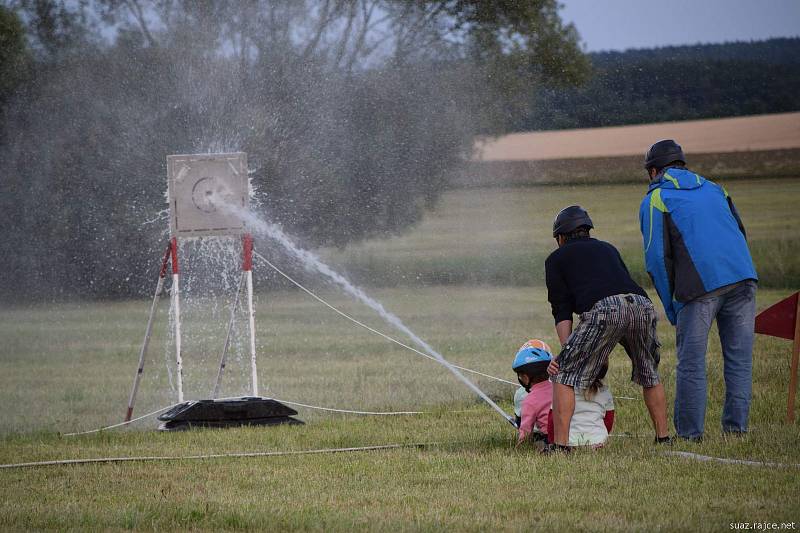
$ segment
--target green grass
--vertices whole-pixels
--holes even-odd
[[[641,400],[618,400],[615,436],[604,450],[549,458],[513,446],[513,429],[442,367],[351,324],[296,290],[256,294],[260,393],[280,399],[337,408],[365,410],[424,410],[423,416],[361,417],[299,409],[306,426],[158,433],[152,417],[128,429],[75,437],[62,434],[120,422],[125,410],[149,309],[149,301],[44,304],[0,308],[0,463],[79,458],[299,450],[398,443],[430,443],[424,448],[339,454],[0,469],[0,530],[44,529],[141,530],[551,530],[728,530],[730,522],[800,522],[798,469],[702,463],[662,455],[652,446],[648,415]],[[454,190],[446,194],[439,209],[405,236],[322,253],[336,269],[375,286],[368,291],[454,363],[514,381],[509,366],[517,347],[532,336],[557,344],[542,279],[542,263],[555,246],[549,231],[553,215],[563,206],[577,202],[590,209],[599,236],[619,246],[633,274],[643,281],[637,208],[645,185]],[[756,341],[750,435],[727,441],[718,430],[724,390],[719,342],[713,333],[708,356],[709,396],[705,442],[701,444],[678,443],[674,448],[713,456],[799,464],[798,426],[784,424],[790,349],[787,341],[760,336]],[[800,179],[731,182],[728,186],[742,214],[762,282],[757,304],[761,309],[790,294],[800,283],[800,241],[794,228]],[[188,291],[184,309],[185,397],[208,398],[225,332],[228,305]],[[158,314],[135,415],[147,413],[176,401],[168,370],[174,365],[166,301]],[[221,395],[249,393],[249,358],[244,330],[237,328]],[[293,266],[279,261],[332,303],[374,328],[396,334],[373,313]],[[662,319],[658,330],[663,344],[661,374],[670,399],[674,391],[675,331]],[[641,397],[630,383],[628,358],[619,349],[612,354],[609,382],[616,396]],[[514,387],[481,377],[475,381],[509,412]]]
[[[734,521],[800,522],[797,498],[800,482],[797,470],[700,463],[661,455],[652,445],[647,413],[641,401],[618,400],[616,434],[607,448],[570,457],[543,457],[528,449],[514,449],[512,429],[439,366],[352,326],[299,292],[258,295],[259,376],[269,395],[312,404],[359,409],[423,409],[429,414],[406,417],[366,418],[301,410],[306,426],[156,433],[153,420],[139,422],[136,429],[67,438],[56,432],[92,428],[122,419],[148,307],[146,302],[57,305],[0,310],[0,399],[5,409],[0,421],[0,463],[76,458],[293,450],[395,443],[437,443],[427,448],[328,455],[62,466],[0,471],[0,529],[395,530],[518,530],[567,528],[585,530],[721,530]],[[385,288],[374,295],[454,362],[512,380],[509,365],[517,346],[532,335],[555,341],[543,289],[491,287]],[[756,345],[751,435],[739,440],[724,440],[718,430],[723,391],[719,343],[712,339],[709,356],[710,394],[705,443],[676,445],[675,449],[733,458],[800,463],[796,427],[783,424],[790,345],[785,341],[759,336]],[[225,328],[193,330],[186,321],[187,397],[202,397],[213,379],[215,354]],[[173,401],[163,366],[170,338],[162,326],[155,333],[137,411],[141,414]],[[629,363],[619,350],[612,355],[610,382],[616,396],[641,396],[628,381]],[[670,396],[674,388],[674,336],[669,325],[661,323],[662,374]],[[223,394],[246,392],[247,357],[233,357]],[[362,308],[335,294],[323,293],[337,305],[383,330],[388,329]],[[513,387],[479,378],[478,383],[509,409]],[[787,291],[759,291],[759,308],[787,295]]]
[[[643,269],[642,246],[638,215],[639,204],[646,191],[646,184],[643,178],[640,184],[600,184],[589,186],[548,186],[508,188],[455,189],[445,194],[438,208],[407,234],[389,239],[369,241],[343,250],[326,250],[322,255],[343,268],[359,283],[383,286],[405,285],[464,284],[542,285],[544,260],[555,247],[551,232],[553,218],[560,209],[571,204],[579,204],[588,209],[595,226],[594,236],[614,243],[619,248],[632,273],[640,283],[650,283]],[[800,286],[800,235],[796,228],[797,203],[800,198],[800,178],[767,180],[737,180],[723,182],[734,200],[744,222],[762,287],[789,288]]]

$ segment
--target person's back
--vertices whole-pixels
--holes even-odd
[[[685,168],[671,167],[664,170],[661,178],[653,181],[640,207],[640,221],[644,242],[646,263],[669,319],[674,325],[678,310],[687,302],[720,288],[748,279],[756,279],[756,274],[745,238],[744,229],[736,211],[723,188]]]
[[[620,294],[636,294],[647,297],[645,291],[633,281],[617,249],[609,243],[586,236],[570,240],[550,254],[545,263],[545,269],[548,292],[548,299],[551,303],[556,321],[571,319],[572,313],[580,314],[589,310],[595,303],[604,298]]]
[[[608,370],[608,364],[603,365],[595,382],[587,389],[574,388],[575,406],[569,429],[569,446],[589,446],[596,448],[604,446],[613,427],[615,412],[613,397],[610,389],[605,383],[605,377]],[[553,427],[548,427],[548,434],[553,435]],[[551,416],[551,426],[553,421]]]

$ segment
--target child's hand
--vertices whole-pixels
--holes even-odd
[[[559,366],[556,360],[557,359],[552,359],[549,364],[547,368],[547,372],[550,376],[554,376],[557,374],[559,370]]]

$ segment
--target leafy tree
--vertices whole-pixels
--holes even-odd
[[[92,39],[95,28],[87,0],[66,1],[62,0],[11,0],[6,3],[14,11],[20,13],[27,29],[27,36],[34,50],[42,61],[55,61],[64,54],[74,53],[88,44]]]
[[[28,53],[24,28],[18,16],[12,11],[0,5],[0,108],[12,92],[25,78],[28,61]]]
[[[573,28],[560,24],[555,2],[493,2],[368,0],[267,1],[99,0],[90,3],[49,0],[21,0],[15,4],[36,53],[32,76],[8,108],[7,137],[0,149],[4,175],[11,176],[1,223],[12,231],[0,244],[0,264],[8,274],[4,288],[6,295],[41,287],[42,293],[113,295],[150,290],[152,262],[164,240],[165,221],[143,226],[163,209],[166,154],[246,150],[261,210],[309,244],[343,245],[368,237],[403,232],[435,204],[445,186],[447,173],[464,160],[478,131],[498,131],[517,110],[513,96],[535,84],[575,83],[586,69]]]
[[[531,112],[519,115],[511,129],[522,130],[610,126],[672,120],[682,120],[783,112],[800,110],[800,39],[773,39],[761,42],[689,46],[590,54],[595,76],[581,88],[540,89],[528,97],[529,102],[536,100],[540,105],[530,107]]]

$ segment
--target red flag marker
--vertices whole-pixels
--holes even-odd
[[[787,422],[793,422],[795,418],[795,399],[798,376],[798,363],[800,359],[800,291],[761,312],[755,319],[755,332],[758,333],[792,340],[794,341],[792,358],[787,410]]]

